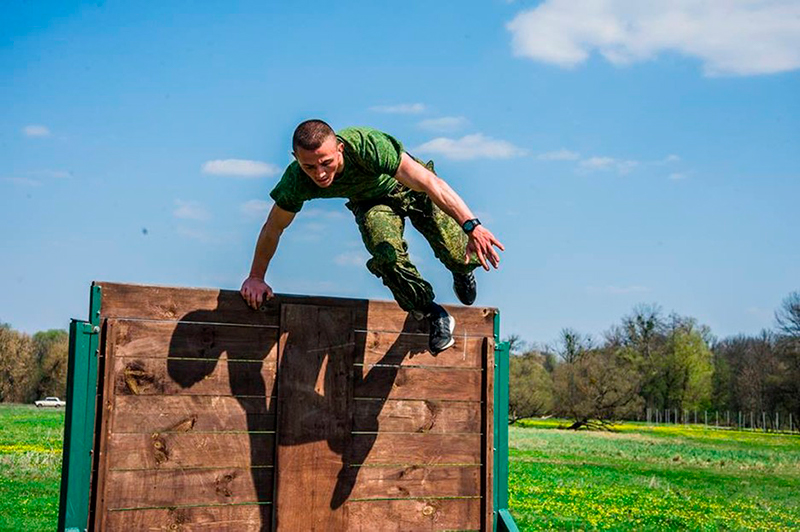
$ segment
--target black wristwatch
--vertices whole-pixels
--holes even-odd
[[[462,228],[465,233],[470,234],[477,226],[481,224],[480,220],[476,218],[472,219],[469,219],[462,224]]]

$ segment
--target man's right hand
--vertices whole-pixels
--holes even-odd
[[[243,283],[240,292],[247,304],[254,309],[258,309],[261,303],[274,297],[273,289],[262,279],[257,277],[248,277]]]

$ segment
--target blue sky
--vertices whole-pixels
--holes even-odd
[[[301,120],[319,116],[335,126],[370,125],[394,134],[416,156],[435,159],[438,170],[507,247],[500,270],[478,274],[480,305],[501,307],[503,334],[517,333],[530,342],[552,342],[563,326],[598,335],[639,303],[653,303],[708,324],[717,336],[756,332],[773,324],[773,311],[787,294],[800,288],[800,134],[800,1],[640,3],[627,0],[518,2],[490,1],[441,3],[286,2],[5,2],[0,9],[0,263],[0,320],[27,332],[67,326],[70,317],[85,318],[91,280],[238,289],[249,268],[256,236],[270,203],[267,195],[290,160],[290,133]],[[364,267],[367,256],[343,199],[308,203],[284,236],[266,279],[279,292],[389,299],[390,293]],[[411,254],[444,303],[455,303],[448,274],[413,229],[408,230]]]

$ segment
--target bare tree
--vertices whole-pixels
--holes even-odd
[[[780,308],[776,311],[775,316],[779,331],[783,334],[790,337],[800,338],[800,291],[795,291],[785,298],[782,303]]]

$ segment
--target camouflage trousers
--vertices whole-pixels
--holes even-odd
[[[469,273],[479,264],[474,255],[468,264],[464,262],[468,238],[456,221],[446,214],[423,192],[417,192],[400,184],[387,196],[378,199],[356,202],[351,200],[345,205],[353,212],[364,243],[371,256],[366,267],[389,288],[400,307],[409,312],[425,310],[434,299],[435,295],[432,287],[420,274],[409,258],[407,243],[403,236],[406,218],[428,241],[436,257],[453,273]],[[432,170],[432,163],[428,163],[428,167]]]

